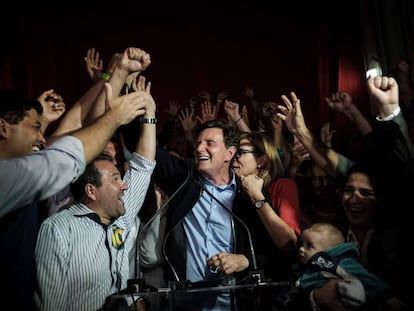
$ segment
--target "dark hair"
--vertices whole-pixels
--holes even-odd
[[[85,193],[84,188],[86,184],[90,183],[98,187],[102,186],[101,179],[101,174],[94,164],[98,161],[108,161],[112,163],[112,157],[107,154],[101,153],[92,161],[87,165],[83,173],[75,182],[70,185],[70,189],[72,194],[75,201],[80,202],[83,197]]]
[[[15,90],[8,88],[0,90],[0,117],[4,119],[11,124],[16,124],[20,122],[28,113],[31,109],[35,109],[40,116],[43,112],[43,108],[41,104],[37,100],[29,99],[25,97],[21,94]]]
[[[238,129],[228,123],[218,120],[212,120],[201,124],[196,128],[195,132],[197,136],[203,131],[206,129],[211,128],[218,128],[222,129],[223,133],[223,137],[224,143],[227,148],[234,146],[235,146],[237,150],[239,148],[240,140],[240,133]]]
[[[342,188],[345,186],[350,176],[354,173],[361,173],[367,176],[371,185],[373,188],[375,194],[378,195],[377,175],[375,166],[369,164],[367,163],[359,162],[354,164],[353,164],[347,172],[346,177],[342,186]]]

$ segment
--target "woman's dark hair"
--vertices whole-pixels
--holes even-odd
[[[367,176],[372,187],[374,191],[375,195],[378,195],[378,188],[377,181],[376,172],[371,165],[364,163],[358,162],[351,166],[346,175],[343,183],[342,188],[344,187],[349,177],[354,173],[361,173],[367,175]]]

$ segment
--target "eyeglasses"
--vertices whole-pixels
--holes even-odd
[[[256,151],[241,149],[239,149],[236,153],[236,158],[238,158],[245,154],[251,153],[252,154],[258,155],[261,154],[260,152]]]

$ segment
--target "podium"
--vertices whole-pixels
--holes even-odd
[[[278,291],[278,289],[288,287],[289,281],[281,282],[262,282],[243,284],[236,284],[235,279],[223,279],[225,280],[217,284],[205,282],[170,283],[168,287],[154,288],[139,292],[121,293],[114,293],[111,297],[115,299],[123,298],[129,300],[141,297],[149,301],[156,299],[162,302],[162,309],[158,306],[154,308],[149,304],[147,311],[171,311],[182,310],[182,308],[177,306],[177,301],[184,301],[188,299],[199,302],[210,297],[225,294],[230,297],[231,301],[231,311],[239,311],[244,310],[253,311],[258,310],[259,302],[267,295],[272,295]],[[192,310],[190,303],[188,310]],[[240,297],[243,302],[240,304]]]

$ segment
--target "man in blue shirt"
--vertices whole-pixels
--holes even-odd
[[[218,121],[210,121],[200,125],[195,143],[194,158],[185,160],[172,156],[165,150],[158,148],[156,159],[157,163],[154,173],[156,183],[172,197],[168,207],[166,235],[164,240],[166,269],[169,276],[169,281],[178,282],[188,280],[192,282],[218,280],[233,276],[240,280],[247,276],[248,269],[254,262],[250,248],[247,228],[240,218],[235,218],[241,209],[250,214],[243,219],[257,217],[255,208],[250,200],[242,196],[243,191],[238,191],[239,182],[231,167],[232,161],[238,149],[239,143],[239,133],[237,129],[228,124]],[[228,292],[210,292],[206,291],[201,293],[174,293],[174,307],[178,310],[231,310],[232,304],[238,302],[233,300]]]

